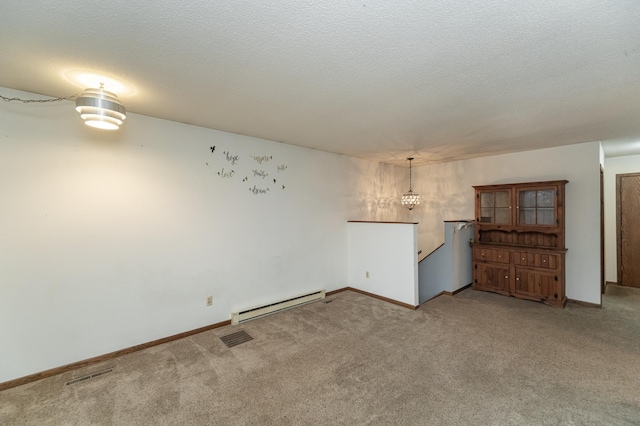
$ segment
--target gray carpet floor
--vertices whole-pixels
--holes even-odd
[[[334,295],[325,300],[236,326],[228,326],[124,356],[114,360],[0,392],[0,425],[519,425],[640,425],[640,289],[609,286],[600,309],[571,304],[563,309],[468,289],[455,296],[441,296],[413,311],[349,291]],[[248,332],[255,339],[229,349],[219,337],[241,330]],[[112,372],[67,386],[69,380],[107,369]]]

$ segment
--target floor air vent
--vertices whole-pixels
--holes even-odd
[[[254,339],[246,331],[242,330],[219,338],[230,348],[246,342]]]
[[[297,296],[284,300],[244,310],[239,312],[232,313],[232,324],[235,325],[254,319],[298,306],[325,298],[325,291],[323,290]]]
[[[69,381],[65,384],[66,386],[82,382],[99,377],[112,372],[114,370],[111,368],[108,369],[89,374],[86,375]]]

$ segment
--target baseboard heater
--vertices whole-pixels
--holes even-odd
[[[284,310],[296,307],[308,303],[323,299],[325,298],[325,290],[321,290],[315,292],[293,297],[288,299],[268,304],[251,308],[237,312],[232,313],[231,323],[235,325]]]

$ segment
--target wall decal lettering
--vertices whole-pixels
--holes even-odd
[[[261,165],[264,163],[266,163],[272,160],[274,158],[271,156],[263,155],[261,156],[250,156],[257,162]]]
[[[230,154],[228,151],[224,151],[225,156],[227,161],[231,162],[232,165],[236,165],[239,159],[239,156]]]
[[[271,193],[272,188],[274,193],[279,186],[283,191],[285,187],[288,166],[283,163],[278,163],[274,156],[270,155],[254,155],[234,154],[223,145],[218,146],[212,145],[208,147],[212,155],[221,151],[222,156],[213,155],[213,161],[211,166],[207,160],[205,163],[207,167],[212,167],[212,169],[219,177],[231,183],[241,182],[249,184],[251,176],[256,184],[258,178],[262,178],[260,186],[254,185],[248,187],[249,191],[255,195]],[[248,157],[256,162],[260,166],[253,169],[250,168],[256,164],[249,162],[242,163],[241,158],[245,160]],[[275,174],[285,173],[284,174],[275,178]]]
[[[268,173],[263,170],[259,170],[253,169],[254,177],[261,177],[264,179],[267,175],[268,177]]]
[[[249,188],[249,192],[250,190],[254,195],[261,194],[266,194],[269,190],[269,188],[259,188],[254,185],[253,188]]]
[[[224,168],[222,170],[217,173],[221,178],[232,178],[235,173],[235,171],[233,170],[227,171],[226,172]]]

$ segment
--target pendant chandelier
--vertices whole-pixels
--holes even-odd
[[[126,112],[125,108],[114,93],[104,90],[104,84],[101,83],[100,88],[96,89],[89,88],[76,98],[76,109],[80,114],[86,125],[96,128],[107,130],[117,130],[126,118]]]
[[[409,191],[404,194],[401,199],[402,205],[406,207],[411,210],[420,204],[420,198],[419,194],[413,192],[411,182],[411,170],[412,172],[411,161],[415,158],[409,157],[411,158],[407,158],[410,164],[410,186]]]

